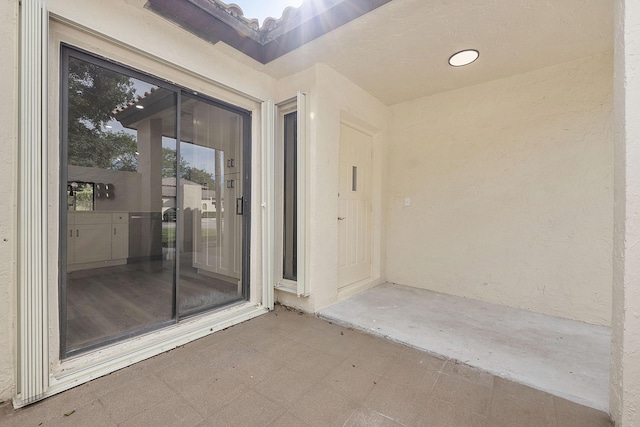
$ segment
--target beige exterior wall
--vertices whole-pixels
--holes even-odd
[[[611,320],[611,262],[613,210],[612,57],[594,57],[388,107],[325,65],[317,65],[295,77],[278,81],[233,59],[214,46],[195,37],[143,8],[145,0],[100,1],[49,0],[47,4],[55,21],[55,38],[230,102],[240,98],[285,100],[301,89],[310,91],[312,111],[310,221],[310,298],[278,294],[280,302],[314,312],[350,294],[337,289],[337,207],[339,131],[342,120],[374,132],[374,242],[372,278],[349,292],[355,292],[386,280],[605,325]],[[0,158],[4,159],[0,171],[0,233],[0,364],[0,401],[10,398],[14,391],[14,344],[15,318],[17,97],[18,85],[18,0],[0,1],[0,91],[3,101],[0,105]],[[624,314],[630,301],[640,301],[631,283],[638,283],[632,269],[622,267],[616,303],[614,372],[612,383],[612,412],[631,421],[640,395],[637,363],[631,363],[640,331]],[[52,151],[57,156],[57,75],[52,76],[50,92]],[[637,138],[640,109],[636,103],[627,109],[626,122],[618,128]],[[632,84],[628,90],[619,79],[618,95],[624,98],[625,89],[638,99],[638,69],[630,67],[627,77]],[[260,250],[252,253],[253,293],[259,291]],[[255,169],[252,206],[259,206],[259,168]],[[637,28],[627,47],[629,58],[640,43]],[[638,23],[640,7],[627,4],[628,14]],[[50,169],[53,195],[58,189],[56,168]],[[58,45],[53,46],[52,70],[57,70]],[[257,237],[261,230],[256,208],[253,232]],[[259,135],[258,113],[254,115],[253,135]],[[254,163],[260,160],[259,142],[253,149]],[[56,236],[57,218],[51,218],[52,236]],[[56,285],[56,270],[52,269],[52,290]],[[228,96],[228,88],[243,95]],[[56,254],[57,241],[50,244]]]
[[[221,88],[229,88],[260,100],[269,99],[275,93],[276,80],[222,53],[218,47],[199,38],[171,23],[150,10],[143,8],[147,0],[112,0],[108,2],[97,0],[85,0],[81,4],[73,0],[47,0],[46,4],[53,20],[62,22],[79,30],[77,39],[69,38],[67,42],[99,55],[103,55],[159,77],[183,84],[189,84],[189,89],[200,90],[206,95],[215,96],[209,84],[213,83]],[[103,39],[105,43],[96,44],[85,37],[83,33],[95,35]],[[128,52],[121,54],[117,48],[127,48]],[[166,67],[158,66],[167,64],[174,69],[167,72]]]
[[[3,101],[0,105],[0,126],[3,130],[0,134],[0,157],[2,164],[0,171],[0,212],[4,212],[0,217],[0,326],[0,387],[0,402],[10,399],[13,393],[14,379],[15,306],[15,289],[16,272],[15,267],[16,245],[16,207],[15,176],[18,130],[18,105],[17,101],[18,87],[18,0],[8,0],[0,2],[0,50],[2,57],[0,64],[0,96]]]
[[[49,218],[49,283],[56,285],[50,287],[50,357],[54,371],[63,371],[58,359],[57,264],[58,239],[59,115],[59,71],[60,43],[65,43],[183,86],[204,95],[223,100],[252,112],[252,156],[255,166],[260,164],[260,102],[275,97],[277,81],[265,74],[239,62],[220,51],[218,47],[189,33],[145,8],[145,0],[111,1],[89,0],[82,2],[82,8],[74,0],[48,0],[47,5],[51,18],[49,48],[50,63],[49,74],[49,125],[49,174],[50,213]],[[261,289],[260,212],[255,208],[252,212],[251,275],[251,302],[260,303],[262,294]],[[252,206],[259,206],[260,168],[256,167],[252,176]],[[85,357],[86,363],[91,364],[112,356],[122,350],[116,345],[111,353],[103,351],[94,359],[91,353]],[[156,337],[148,336],[149,340],[161,338],[162,332]]]
[[[617,426],[624,427],[637,426],[640,421],[640,323],[639,319],[640,305],[640,203],[640,3],[634,0],[616,0],[614,9],[615,35],[614,95],[615,113],[615,204],[612,344],[610,403],[610,413]]]
[[[90,375],[100,375],[122,366],[120,359],[110,362],[120,352],[143,349],[162,339],[166,330],[146,336],[134,343],[123,343],[95,354],[89,354],[68,362],[64,370],[58,360],[58,318],[57,289],[59,141],[59,72],[60,42],[66,43],[189,88],[202,94],[223,100],[252,111],[254,119],[252,125],[253,143],[252,154],[255,164],[260,164],[260,101],[275,97],[277,80],[231,58],[217,47],[188,33],[144,8],[145,0],[98,1],[48,0],[46,5],[50,13],[49,64],[49,195],[49,272],[48,289],[50,297],[49,315],[50,365],[54,373],[79,371],[92,364],[102,364],[102,369]],[[18,101],[18,0],[0,1],[0,45],[4,60],[0,62],[0,91],[4,99],[0,109],[0,121],[3,131],[0,141],[0,154],[4,162],[0,174],[1,206],[4,213],[0,220],[0,322],[3,326],[0,330],[0,401],[11,398],[15,392],[14,357],[16,289],[16,192]],[[256,226],[252,234],[251,301],[257,305],[261,300],[261,266],[259,212],[256,208],[252,214],[252,221]],[[259,166],[253,176],[252,205],[257,206],[259,202],[260,177]],[[197,330],[207,319],[188,322],[189,337],[197,337]],[[53,382],[57,392],[70,385],[70,380],[60,386],[57,376]],[[138,355],[136,360],[151,356],[153,349]],[[91,378],[86,374],[80,382]]]
[[[607,326],[611,317],[611,264],[613,207],[612,56],[595,56],[393,106],[392,143],[389,150],[387,280],[394,282]],[[410,198],[410,206],[405,206],[405,198]]]
[[[382,178],[383,174],[383,149],[387,134],[390,112],[388,107],[338,73],[324,64],[319,64],[312,68],[315,73],[315,83],[311,83],[308,75],[298,75],[295,80],[304,81],[311,89],[311,112],[312,116],[310,150],[311,163],[309,167],[311,181],[309,231],[309,286],[310,296],[306,298],[280,292],[275,295],[278,302],[313,312],[350,295],[338,292],[338,176],[340,128],[341,120],[360,127],[374,134],[373,185],[373,273],[370,279],[357,284],[351,292],[356,292],[384,281],[384,231]],[[287,79],[280,84],[280,99],[290,98],[298,88],[289,84]]]

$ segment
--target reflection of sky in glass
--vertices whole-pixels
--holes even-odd
[[[181,157],[189,166],[203,170],[212,175],[215,175],[215,149],[201,146],[190,143],[182,142],[181,145]]]
[[[159,88],[155,85],[131,77],[130,80],[133,84],[136,96],[140,97],[144,96],[145,93],[149,92],[153,89]]]

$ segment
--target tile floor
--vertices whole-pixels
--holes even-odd
[[[275,311],[80,386],[20,410],[14,410],[7,404],[0,406],[0,426],[378,426],[548,426],[567,427],[612,426],[606,414],[565,400],[399,344],[332,324],[313,316],[277,307]]]

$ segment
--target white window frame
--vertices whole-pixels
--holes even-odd
[[[271,216],[268,226],[271,230],[266,234],[270,236],[268,247],[272,249],[267,263],[270,267],[267,275],[270,285],[276,290],[297,295],[299,297],[309,297],[308,280],[309,247],[307,238],[308,232],[308,214],[309,175],[308,161],[310,136],[309,93],[299,91],[296,97],[280,103],[274,106],[272,120],[276,123],[272,135],[273,141],[268,149],[273,169],[270,174],[272,184],[270,189],[275,189],[274,193],[268,195],[271,207]],[[297,155],[296,159],[297,175],[297,203],[296,207],[297,211],[297,277],[295,281],[283,278],[283,257],[284,211],[283,207],[284,199],[284,116],[293,112],[297,112]]]

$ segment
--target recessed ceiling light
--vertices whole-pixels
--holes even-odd
[[[475,61],[479,56],[479,52],[474,49],[468,49],[456,53],[452,55],[449,59],[449,64],[455,67],[459,67],[467,65]]]

